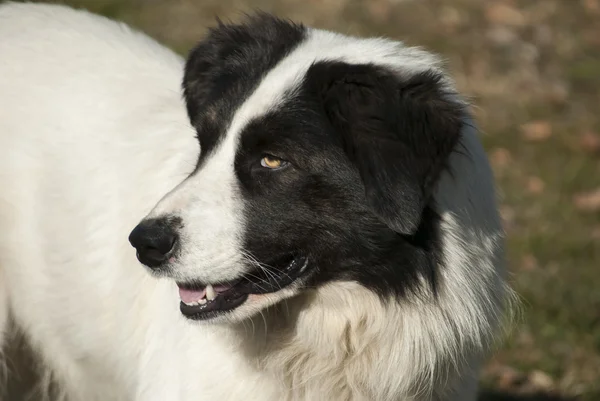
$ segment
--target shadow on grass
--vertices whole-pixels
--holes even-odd
[[[544,393],[540,393],[524,395],[517,395],[501,391],[489,390],[484,390],[480,395],[478,401],[574,401],[577,399],[552,394]]]

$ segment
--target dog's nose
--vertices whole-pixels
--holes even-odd
[[[167,260],[177,240],[177,234],[168,222],[164,219],[154,219],[143,221],[134,228],[129,237],[129,241],[134,248],[136,248],[138,260],[145,265],[151,268],[155,268],[159,266]]]

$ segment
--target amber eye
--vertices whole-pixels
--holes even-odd
[[[286,162],[285,162],[281,159],[274,156],[269,155],[265,155],[261,160],[261,166],[270,169],[278,169],[284,166]]]

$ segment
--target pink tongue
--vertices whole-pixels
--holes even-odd
[[[204,288],[200,290],[194,290],[182,288],[180,286],[179,290],[179,294],[181,299],[184,303],[191,303],[196,302],[200,300],[205,297],[206,292],[206,288]]]

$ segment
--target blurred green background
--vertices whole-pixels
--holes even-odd
[[[436,51],[444,57],[462,92],[472,100],[474,112],[482,129],[482,136],[497,176],[502,203],[501,210],[508,235],[511,280],[522,299],[522,314],[511,335],[489,362],[482,378],[485,390],[481,401],[600,400],[600,0],[207,0],[70,0],[63,3],[85,8],[129,23],[183,54],[205,34],[206,27],[214,25],[215,17],[236,20],[246,11],[261,9],[311,25],[357,35],[387,36]]]

